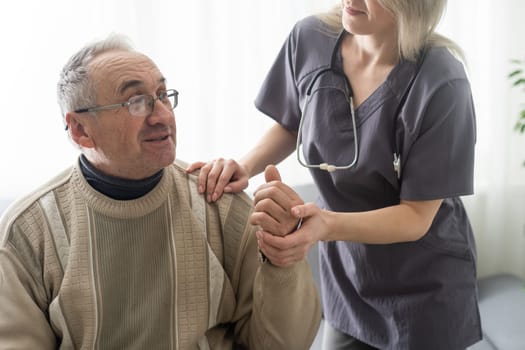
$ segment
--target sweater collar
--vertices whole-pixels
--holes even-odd
[[[111,176],[103,173],[92,165],[84,155],[81,155],[79,161],[80,169],[86,180],[92,187],[101,193],[113,199],[120,200],[130,200],[139,198],[152,190],[160,181],[162,177],[164,169],[149,177],[144,179],[136,180],[125,179]]]

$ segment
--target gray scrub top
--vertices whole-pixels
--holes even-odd
[[[444,199],[429,231],[419,241],[393,244],[363,244],[346,241],[320,242],[321,283],[325,319],[336,328],[380,349],[462,349],[481,339],[481,328],[477,303],[475,245],[470,223],[459,196],[473,194],[473,177],[475,134],[475,116],[469,84],[462,65],[446,49],[434,47],[427,50],[420,62],[401,61],[391,72],[384,83],[355,110],[359,150],[357,164],[348,170],[339,170],[331,173],[316,169],[310,171],[321,194],[316,203],[321,207],[338,212],[366,211],[398,204],[402,200],[421,200]],[[317,17],[308,17],[298,22],[285,42],[266,78],[255,101],[256,107],[289,130],[298,131],[304,99],[311,84],[311,95],[302,130],[303,155],[309,164],[327,163],[338,165],[351,164],[355,152],[349,104],[344,101],[345,77],[336,71],[342,71],[342,60],[337,35],[332,34]],[[401,176],[398,180],[392,163],[394,151],[401,154]]]

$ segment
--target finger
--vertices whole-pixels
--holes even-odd
[[[227,193],[233,193],[240,192],[248,187],[249,183],[249,181],[245,178],[241,178],[241,179],[228,183],[224,188],[224,192]]]
[[[257,235],[259,248],[264,252],[266,256],[273,259],[273,260],[278,259],[280,260],[289,258],[294,255],[293,248],[287,249],[282,249],[273,245],[268,243],[266,239],[267,236],[274,236],[270,233],[265,231],[259,231],[255,234]]]
[[[279,267],[287,267],[291,266],[301,259],[296,259],[293,255],[289,256],[274,255],[270,252],[267,251],[264,246],[260,245],[259,248],[261,251],[271,263],[273,265]]]
[[[288,216],[295,219],[291,214],[291,208],[304,203],[302,199],[293,191],[288,191],[288,188],[283,185],[276,185],[258,189],[254,194],[253,199],[256,206],[260,202],[269,200],[273,201],[281,207]]]
[[[279,247],[275,247],[268,243],[263,237],[272,236],[270,233],[261,231],[257,232],[258,242],[259,248],[264,254],[274,265],[283,267],[285,266],[289,266],[297,262],[302,260],[307,255],[300,249],[295,247],[288,249],[280,249]]]
[[[226,187],[231,181],[236,179],[240,175],[236,175],[238,165],[235,161],[231,160],[222,160],[222,170],[218,178],[213,191],[212,197],[212,201],[216,201],[222,194],[225,190]],[[230,187],[229,191],[232,189]]]
[[[274,194],[274,192],[265,192],[266,190],[274,188],[276,190],[281,191],[284,195],[286,197],[294,200],[296,204],[300,204],[305,203],[296,192],[289,186],[279,181],[273,181],[271,182],[262,184],[257,187],[253,194],[255,200],[259,194],[260,198]]]
[[[212,164],[213,163],[209,162],[207,163],[201,167],[197,182],[198,184],[198,192],[203,194],[206,190],[208,175],[212,167]]]
[[[282,230],[280,230],[280,223],[276,221],[273,217],[264,212],[253,212],[250,216],[250,224],[256,226],[260,226],[264,230],[276,235],[283,235]]]
[[[197,161],[189,165],[186,169],[186,173],[191,173],[196,170],[199,169],[207,163],[201,161]]]
[[[272,186],[258,191],[254,196],[255,212],[265,212],[270,216],[274,218],[276,222],[265,220],[265,217],[259,218],[266,221],[259,222],[259,225],[273,234],[280,235],[285,235],[295,230],[299,219],[291,213],[291,208],[299,204],[303,203],[302,199],[294,193],[288,194],[280,188],[276,186]]]
[[[281,178],[280,174],[277,168],[273,165],[268,165],[265,169],[265,181],[267,182],[278,181],[282,181]]]
[[[287,186],[283,183],[282,182],[280,174],[277,168],[273,165],[269,165],[265,168],[265,172],[264,172],[266,184],[264,184],[257,189],[257,190],[267,188],[273,186],[277,186],[283,189],[283,191],[287,192],[285,189]]]
[[[319,209],[314,203],[308,203],[304,204],[300,204],[295,206],[291,208],[291,212],[294,217],[299,218],[305,218],[316,215],[318,213]]]
[[[302,239],[302,235],[298,230],[288,235],[284,236],[278,236],[274,235],[269,232],[265,231],[260,231],[262,232],[261,236],[261,240],[267,245],[272,247],[277,250],[282,251],[287,251],[297,249],[297,248],[307,244],[307,242]]]
[[[209,203],[210,202],[214,201],[218,198],[219,194],[215,192],[217,192],[217,182],[221,176],[226,176],[231,179],[231,173],[224,174],[224,159],[220,158],[214,161],[213,160],[213,165],[208,175],[206,186],[207,199]],[[222,194],[222,189],[220,189],[220,194]]]
[[[265,199],[256,203],[254,209],[254,222],[265,230],[270,232],[273,234],[282,236],[287,234],[294,230],[297,225],[298,220],[282,207],[274,201],[270,199]],[[273,220],[267,220],[270,216]],[[260,214],[266,214],[264,215],[258,215]]]
[[[254,202],[254,212],[264,212],[269,215],[276,219],[280,223],[284,222],[291,217],[290,213],[278,203],[274,200],[269,198],[265,198],[261,200]]]

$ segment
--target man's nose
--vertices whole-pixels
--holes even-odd
[[[171,109],[165,104],[158,99],[155,99],[153,103],[152,110],[151,114],[147,118],[148,123],[153,124],[159,123],[163,123],[171,118],[174,118],[174,113],[172,109]]]

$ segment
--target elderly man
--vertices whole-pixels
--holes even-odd
[[[13,205],[0,220],[0,343],[2,348],[17,349],[258,349],[306,349],[313,340],[320,321],[320,308],[316,289],[306,260],[285,269],[259,261],[255,227],[250,224],[252,201],[244,194],[226,195],[211,205],[197,191],[196,175],[186,173],[185,166],[175,160],[176,130],[174,112],[178,99],[178,91],[168,88],[166,79],[151,59],[133,49],[118,35],[83,48],[70,59],[64,68],[58,84],[58,97],[68,134],[81,151],[79,162]]]

